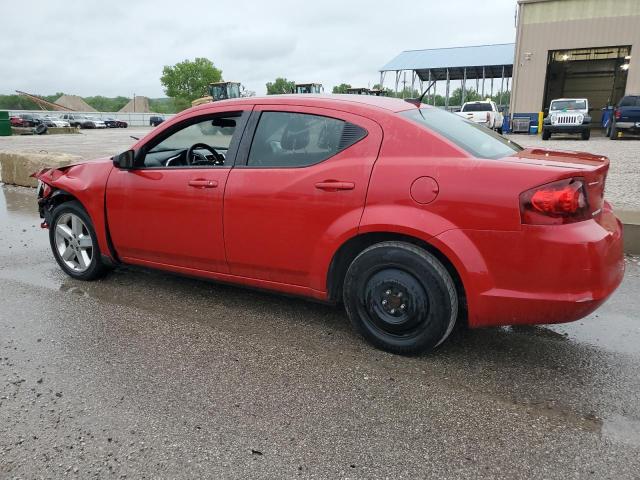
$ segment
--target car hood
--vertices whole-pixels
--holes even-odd
[[[45,168],[32,174],[31,176],[48,184],[54,186],[61,178],[65,177],[66,179],[89,178],[93,177],[94,173],[103,172],[113,167],[113,162],[111,157],[105,157],[99,159],[79,162],[56,168]]]

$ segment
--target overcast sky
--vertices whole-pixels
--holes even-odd
[[[0,93],[8,94],[17,89],[38,94],[62,92],[84,96],[165,96],[159,80],[163,66],[198,57],[208,57],[223,71],[223,79],[239,81],[259,95],[265,93],[265,83],[279,76],[300,82],[320,81],[329,93],[332,86],[344,82],[356,86],[371,86],[379,80],[379,68],[403,50],[513,42],[515,37],[514,18],[516,0],[422,0],[383,2],[351,0],[297,1],[163,1],[121,1],[67,0],[60,2],[31,0],[3,2],[0,18]],[[390,75],[385,84],[392,87]]]

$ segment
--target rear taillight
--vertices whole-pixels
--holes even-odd
[[[591,218],[584,181],[580,178],[570,178],[543,185],[527,191],[520,195],[520,204],[521,220],[523,224],[545,225],[573,223]]]
[[[614,116],[616,120],[619,120],[621,118],[621,114],[620,110],[616,108],[615,110],[614,108]]]

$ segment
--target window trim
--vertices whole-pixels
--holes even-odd
[[[271,170],[272,169],[299,169],[312,167],[325,162],[331,159],[367,138],[370,130],[359,124],[349,120],[326,114],[313,113],[299,110],[280,109],[276,108],[254,109],[247,123],[238,151],[234,168]],[[287,113],[307,115],[327,118],[340,121],[345,124],[350,123],[362,129],[365,133],[359,140],[345,148],[337,151],[332,155],[324,159],[314,163],[306,165],[290,166],[272,166],[250,165],[248,163],[250,152],[253,142],[261,117],[263,113]]]
[[[171,126],[148,142],[141,146],[135,154],[134,165],[134,170],[187,170],[210,169],[230,169],[234,167],[239,149],[240,143],[245,131],[251,109],[234,110],[208,113],[203,115],[190,117]],[[238,114],[239,121],[235,128],[240,130],[237,136],[234,133],[226,155],[226,159],[232,158],[232,161],[227,165],[212,165],[208,166],[204,165],[192,166],[179,165],[173,166],[144,166],[144,159],[150,150],[175,133],[192,125],[216,118],[232,116],[234,114]]]

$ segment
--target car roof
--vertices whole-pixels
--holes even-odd
[[[193,107],[186,111],[206,110],[219,105],[251,105],[256,104],[265,105],[274,104],[287,105],[310,106],[341,109],[357,106],[367,109],[379,110],[385,110],[390,113],[403,111],[416,108],[416,105],[397,98],[363,95],[339,94],[286,94],[284,95],[271,95],[255,97],[247,97],[216,101]],[[422,105],[424,108],[428,105]]]
[[[552,102],[555,101],[563,101],[580,100],[589,100],[586,98],[579,98],[573,97],[575,98],[561,98],[553,99]]]

